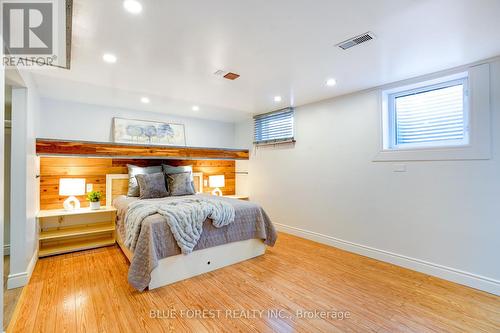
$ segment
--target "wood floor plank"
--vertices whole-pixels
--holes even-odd
[[[262,282],[270,279],[265,275],[260,277],[252,273],[242,265],[234,269],[232,273],[234,279],[244,281],[246,292],[254,294],[258,298],[262,299],[269,296],[270,300],[265,303],[274,304],[276,309],[286,309],[288,314],[291,316],[291,321],[295,327],[313,328],[318,331],[329,332],[341,332],[335,326],[321,320],[305,318],[306,319],[298,319],[294,317],[299,311],[316,308],[311,305],[307,306],[307,301],[301,296],[293,297],[294,291],[286,288],[287,283],[283,281],[279,282],[273,277],[268,284]],[[302,290],[296,285],[291,287],[291,289],[296,289],[300,294]],[[281,286],[278,288],[272,286]]]
[[[42,291],[40,305],[36,313],[36,315],[34,331],[39,332],[54,332],[56,323],[56,306],[59,301],[56,297],[60,285],[58,279],[58,274],[59,274],[62,261],[60,260],[53,260],[44,267],[42,265],[42,271],[43,277],[41,277],[44,282],[44,287]]]
[[[8,328],[8,332],[500,332],[500,297],[433,277],[286,234],[280,234],[276,247],[268,249],[266,255],[151,291],[137,292],[127,282],[128,262],[116,246],[39,259],[30,282],[25,288],[15,317]],[[329,317],[300,318],[296,315],[302,311],[347,311],[351,316],[342,320]],[[222,316],[209,318],[192,315],[196,311],[200,314],[204,310],[220,310]],[[241,316],[241,310],[256,310],[263,315]],[[268,314],[280,309],[282,317],[275,318]]]
[[[5,330],[8,326],[11,319],[16,313],[20,309],[17,306],[18,299],[19,300],[24,288],[20,287],[11,289],[7,289],[7,284],[8,278],[10,274],[10,255],[5,254],[3,264],[3,290],[4,294],[3,299],[3,329]]]
[[[74,267],[71,263],[71,259],[69,258],[61,261],[62,264],[60,269],[61,281],[56,298],[61,300],[63,300],[56,305],[56,332],[77,332],[76,310],[75,277]]]
[[[71,257],[75,275],[75,305],[77,329],[76,332],[95,332],[98,330],[97,325],[97,320],[94,305],[95,300],[91,297],[89,297],[90,289],[92,287],[89,283],[90,268],[89,261],[90,256],[75,255]],[[51,260],[53,258],[47,258],[47,260]],[[54,257],[55,260],[58,257]]]
[[[205,315],[202,311],[206,309],[210,309],[215,310],[220,309],[220,305],[215,300],[215,298],[209,296],[205,290],[199,288],[195,281],[182,281],[177,283],[173,291],[188,309],[199,310],[202,317],[206,317],[202,322],[210,332],[218,331],[230,333],[233,332],[254,332],[251,327],[244,324],[241,320],[237,319],[226,318],[225,316],[216,317],[214,311],[214,317],[208,313]],[[192,279],[195,280],[199,279],[199,276]]]
[[[220,309],[224,311],[243,310],[248,309],[248,307],[242,305],[235,301],[227,292],[222,289],[215,286],[212,280],[213,276],[206,274],[205,275],[206,278],[202,281],[198,281],[199,287],[205,289],[207,293],[213,295],[217,295],[216,300],[219,305]],[[265,322],[260,320],[255,320],[251,316],[250,318],[242,317],[241,319],[245,324],[251,328],[251,331],[259,332],[263,333],[268,332],[273,332],[273,325],[269,325]],[[262,309],[257,309],[262,311]],[[283,327],[279,327],[280,329]]]
[[[152,324],[149,323],[150,315],[148,310],[142,306],[138,307],[128,300],[134,296],[134,290],[128,285],[127,278],[127,261],[123,258],[120,260],[112,260],[110,265],[108,266],[110,275],[108,277],[109,281],[113,281],[113,285],[109,288],[113,298],[113,302],[119,310],[119,318],[127,329],[134,332],[142,332],[151,329]],[[139,320],[127,314],[135,312]],[[158,329],[164,329],[159,325],[153,326]]]
[[[253,266],[242,267],[241,270],[249,273],[254,281],[269,290],[273,290],[287,298],[289,303],[296,304],[303,309],[314,309],[319,307],[325,309],[330,309],[338,311],[349,309],[351,316],[350,323],[352,327],[353,320],[358,322],[359,329],[366,330],[377,330],[381,326],[377,324],[377,320],[371,320],[369,310],[356,305],[356,303],[348,300],[345,293],[341,297],[336,297],[330,288],[327,293],[323,293],[313,282],[314,278],[310,277],[306,280],[290,282],[287,276],[287,272],[280,272],[276,273],[272,280],[265,277],[270,271],[263,266],[253,263]],[[326,319],[330,326],[334,326],[343,332],[349,331],[349,327],[342,320],[332,320]],[[379,323],[384,318],[377,318]],[[330,281],[329,286],[335,287]],[[363,318],[361,322],[358,318]]]
[[[21,299],[30,300],[19,304],[18,316],[13,318],[6,331],[12,331],[12,327],[16,326],[16,331],[21,332],[34,332],[35,323],[37,316],[32,314],[34,313],[36,314],[40,305],[41,301],[41,297],[44,286],[43,282],[31,281],[29,289],[24,289],[21,295]]]
[[[235,288],[231,281],[234,278],[229,274],[224,274],[224,276],[217,274],[219,272],[212,272],[207,274],[211,278],[207,281],[215,290],[219,290],[226,294],[232,301],[231,310],[250,309],[261,311],[273,310],[270,304],[264,303],[259,300],[249,297],[241,288]],[[293,331],[294,324],[287,318],[271,318],[264,316],[262,324],[271,328],[275,332],[288,332]],[[263,329],[265,332],[267,329]]]

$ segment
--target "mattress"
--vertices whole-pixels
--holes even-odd
[[[221,228],[214,227],[209,218],[204,222],[202,235],[193,251],[229,243],[251,239],[262,239],[266,245],[272,246],[276,243],[277,235],[275,229],[265,211],[257,204],[252,202],[217,196],[217,200],[223,200],[231,204],[235,210],[235,221]],[[159,259],[181,254],[181,251],[164,217],[159,214],[154,214],[143,220],[141,228],[129,270],[128,280],[137,290],[144,290],[149,284],[151,271],[157,266]],[[113,205],[117,210],[117,231],[121,240],[125,239],[125,229],[123,225],[129,204],[139,199],[135,197],[119,196],[113,201]],[[158,199],[146,199],[151,201],[171,200],[170,197]]]

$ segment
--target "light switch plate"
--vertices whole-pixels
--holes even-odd
[[[89,192],[93,191],[93,184],[86,184],[86,191]]]

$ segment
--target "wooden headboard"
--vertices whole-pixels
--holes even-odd
[[[107,202],[106,194],[107,190],[106,185],[106,175],[115,174],[128,174],[127,164],[132,164],[140,166],[144,166],[159,165],[163,163],[176,166],[185,165],[193,165],[193,172],[198,172],[203,174],[203,184],[207,182],[210,175],[225,175],[225,187],[221,189],[224,195],[228,195],[235,194],[235,160],[170,160],[148,159],[124,159],[102,158],[76,157],[56,157],[40,156],[40,209],[60,209],[66,197],[59,195],[59,178],[84,178],[87,184],[93,184],[93,190],[102,192],[101,204],[106,206]],[[89,205],[85,196],[77,196],[83,208]],[[211,192],[212,188],[204,186],[203,189],[204,193]],[[126,180],[122,180],[128,185]]]
[[[107,174],[106,177],[106,190],[107,206],[111,206],[114,199],[118,196],[123,195],[127,195],[128,191],[128,174]],[[203,193],[204,186],[203,185],[203,173],[199,172],[193,172],[194,184],[196,193]]]

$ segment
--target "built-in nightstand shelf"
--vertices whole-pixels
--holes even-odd
[[[59,239],[77,236],[82,235],[87,235],[103,233],[109,232],[115,230],[115,225],[104,223],[106,224],[92,225],[93,224],[74,227],[70,227],[62,229],[51,230],[45,231],[40,232],[39,240]]]
[[[98,210],[80,209],[71,211],[59,210],[50,210],[40,211],[37,217],[39,224],[39,257],[65,253],[115,244],[115,228],[116,208],[105,207]]]
[[[101,239],[96,239],[91,241],[87,240],[74,241],[70,243],[64,244],[57,244],[45,246],[39,249],[39,257],[43,257],[53,255],[61,254],[78,251],[96,248],[115,244],[115,239],[108,237]]]
[[[79,215],[86,215],[90,214],[92,215],[100,213],[112,212],[116,213],[116,208],[106,206],[96,210],[92,210],[89,208],[81,208],[68,211],[63,209],[46,210],[42,210],[38,212],[37,218],[57,217],[61,217]]]

